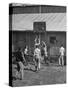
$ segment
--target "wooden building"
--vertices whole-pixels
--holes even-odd
[[[23,48],[26,45],[30,46],[29,47],[29,49],[33,50],[34,46],[34,42],[36,35],[39,35],[40,37],[40,41],[45,41],[48,47],[49,47],[49,51],[50,55],[58,55],[58,49],[61,45],[62,43],[64,46],[66,50],[66,7],[64,6],[59,6],[43,5],[30,5],[14,4],[10,4],[9,21],[10,25],[9,26],[10,32],[12,29],[12,45],[13,45],[15,49],[19,47]]]

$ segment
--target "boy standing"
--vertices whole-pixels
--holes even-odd
[[[36,46],[35,50],[34,51],[35,63],[36,72],[38,69],[40,69],[40,58],[41,52],[39,48],[39,46]]]
[[[63,46],[62,44],[59,50],[60,55],[59,60],[59,65],[62,65],[63,67],[64,63],[64,58],[65,48]]]

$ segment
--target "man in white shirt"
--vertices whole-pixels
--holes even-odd
[[[35,63],[36,72],[38,69],[40,69],[40,60],[41,52],[39,48],[39,46],[36,46],[35,50],[34,51]]]
[[[59,60],[59,65],[64,65],[64,58],[65,48],[63,46],[62,44],[59,50],[60,55]]]

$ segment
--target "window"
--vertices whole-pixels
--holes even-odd
[[[45,22],[34,22],[34,26],[33,24],[34,28],[34,31],[37,32],[44,32],[45,30]]]
[[[55,44],[56,41],[56,37],[54,36],[50,36],[50,42],[51,44]]]

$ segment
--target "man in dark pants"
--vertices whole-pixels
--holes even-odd
[[[23,65],[24,67],[23,62],[24,60],[23,59],[21,50],[20,47],[16,53],[16,59],[18,67],[19,67],[18,70],[20,74],[21,78],[19,79],[23,79],[24,72],[23,71]]]
[[[36,45],[36,47],[34,51],[35,63],[35,68],[37,72],[41,67],[40,66],[40,61],[41,57],[40,59],[41,55],[41,52],[38,45]]]

